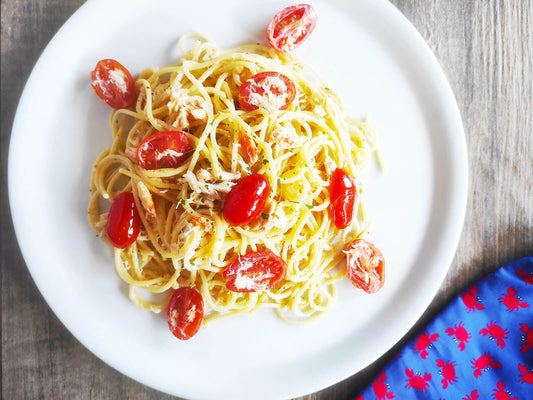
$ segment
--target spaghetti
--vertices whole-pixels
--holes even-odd
[[[368,226],[362,202],[358,202],[356,216],[346,229],[337,230],[328,210],[330,176],[336,168],[342,168],[358,180],[370,156],[376,149],[376,135],[365,122],[360,122],[347,115],[338,96],[327,87],[312,68],[290,55],[259,45],[246,45],[222,52],[212,41],[198,34],[181,37],[179,44],[184,56],[179,64],[159,69],[149,68],[141,73],[135,84],[138,95],[134,107],[114,110],[111,116],[113,144],[95,160],[91,178],[91,197],[88,211],[90,223],[99,236],[107,241],[105,229],[109,203],[124,191],[132,191],[141,221],[141,232],[132,245],[124,249],[114,248],[116,272],[130,287],[129,295],[134,304],[156,313],[166,308],[170,293],[179,287],[197,287],[207,308],[205,322],[221,316],[252,311],[262,306],[271,307],[286,321],[297,322],[317,316],[331,308],[335,295],[335,281],[343,277],[347,271],[338,267],[345,255],[342,251],[348,243],[364,234]],[[228,290],[221,271],[241,255],[261,251],[273,252],[286,262],[286,276],[276,287],[259,292],[241,293]],[[264,174],[272,188],[261,214],[244,226],[231,226],[225,221],[222,212],[224,198],[239,179],[252,174]],[[248,111],[239,107],[239,88],[249,78],[263,71],[275,71],[289,78],[295,84],[295,98],[285,110],[260,108]],[[154,133],[169,130],[185,131],[194,151],[176,168],[142,169],[136,161],[136,151],[141,142]],[[160,302],[147,298],[142,290],[165,294]],[[192,39],[196,40],[189,50],[184,46]]]

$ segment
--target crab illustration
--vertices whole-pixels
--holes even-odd
[[[468,312],[474,311],[477,310],[482,310],[484,309],[484,305],[479,302],[479,298],[475,296],[478,294],[477,288],[476,286],[472,286],[469,290],[460,295],[461,298],[466,307]]]
[[[529,370],[528,369],[525,365],[518,364],[518,368],[521,373],[520,375],[519,373],[519,381],[520,383],[524,383],[533,384],[533,369]]]
[[[406,368],[405,372],[408,378],[406,388],[412,388],[426,392],[429,385],[427,382],[429,382],[431,378],[431,374],[425,372],[423,376],[417,375],[419,374],[414,374],[413,370]]]
[[[390,386],[384,382],[387,380],[384,370],[372,384],[372,387],[375,395],[378,400],[393,399],[395,396],[393,392],[389,392]]]
[[[505,390],[506,388],[502,381],[501,381],[497,383],[497,389],[495,389],[492,395],[492,397],[496,400],[517,400],[517,398],[515,397],[511,398],[511,393],[509,390]]]
[[[358,400],[364,400],[364,395],[360,395],[362,396],[359,396],[355,399]]]
[[[435,342],[439,336],[437,333],[430,335],[429,332],[425,332],[418,337],[415,344],[412,348],[418,353],[420,353],[421,358],[424,359],[427,357],[428,353],[427,349],[430,349],[432,346],[432,342]]]
[[[500,303],[501,302],[505,304],[509,311],[515,311],[520,309],[518,308],[525,308],[529,307],[529,303],[521,301],[521,297],[517,296],[516,290],[512,286],[508,288],[507,293],[498,299]]]
[[[507,339],[509,332],[507,329],[504,329],[498,325],[492,320],[487,326],[487,328],[480,329],[480,333],[484,336],[489,335],[490,340],[496,340],[498,346],[503,349],[505,348],[505,344],[504,340]]]
[[[465,343],[469,343],[468,342],[471,337],[470,333],[465,329],[462,322],[461,321],[458,325],[454,325],[454,327],[452,328],[448,328],[444,331],[450,336],[455,335],[454,340],[459,342],[458,346],[461,352],[465,349]]]
[[[448,385],[458,381],[457,380],[455,366],[456,363],[452,361],[452,362],[449,361],[445,362],[439,358],[436,363],[438,367],[443,369],[439,372],[443,378],[441,382],[443,389],[447,389]]]
[[[516,269],[515,271],[517,275],[521,277],[521,280],[528,284],[533,285],[533,273],[529,274],[524,270]]]
[[[494,356],[493,358],[488,351],[481,356],[471,362],[474,370],[474,377],[477,378],[482,375],[482,371],[487,371],[489,367],[496,368],[500,368],[502,367],[499,362],[495,361]]]
[[[525,334],[521,336],[523,341],[526,342],[521,345],[521,352],[526,352],[533,348],[533,327],[530,328],[527,324],[521,323],[523,324],[520,324],[521,329],[520,330],[525,333]]]
[[[478,400],[479,398],[479,396],[477,390],[473,390],[470,395],[468,395],[464,398],[461,400]]]

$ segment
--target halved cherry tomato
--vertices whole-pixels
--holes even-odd
[[[113,202],[109,211],[106,229],[107,236],[113,245],[118,248],[127,248],[136,240],[140,231],[140,218],[135,203],[133,194],[130,192],[123,192],[118,195]]]
[[[315,28],[317,21],[317,16],[311,5],[305,4],[301,4],[293,6],[289,6],[274,16],[269,25],[267,32],[268,41],[272,47],[279,51],[288,52],[299,46],[311,33]]]
[[[265,252],[253,252],[239,257],[225,268],[222,273],[223,277],[226,281],[226,286],[229,290],[237,292],[254,292],[267,290],[275,286],[284,279],[287,267],[285,261],[273,253],[267,251]]]
[[[151,170],[165,168],[175,168],[190,155],[192,149],[192,145],[187,135],[181,131],[166,131],[155,133],[145,138],[138,146],[136,156],[137,162],[142,169]]]
[[[247,133],[243,132],[240,136],[240,144],[243,151],[243,156],[247,162],[253,164],[257,159],[258,150],[255,144]]]
[[[180,340],[188,340],[197,333],[201,326],[203,318],[204,312],[203,298],[197,289],[193,287],[179,287],[172,295],[169,302],[167,312],[167,321],[171,332]]]
[[[226,196],[223,211],[224,218],[230,225],[239,226],[247,223],[253,220],[262,210],[270,193],[271,189],[270,185],[266,177],[261,174],[253,174],[242,178],[234,185]]]
[[[97,95],[113,108],[118,109],[127,107],[134,104],[136,100],[136,95],[134,81],[130,73],[125,67],[115,60],[111,59],[103,59],[98,62],[95,68],[91,73],[92,82],[92,86]]]
[[[296,95],[296,89],[294,83],[287,77],[280,73],[272,71],[266,71],[254,75],[243,83],[239,89],[239,103],[242,109],[249,111],[255,110],[260,108],[270,111],[277,109],[282,110],[287,109],[294,99]]]
[[[355,207],[358,197],[358,191],[354,179],[346,172],[342,169],[338,168],[332,173],[329,189],[330,203],[329,207],[336,227],[339,229],[344,229],[350,224],[353,218]]]
[[[347,257],[347,272],[349,277],[354,285],[368,293],[374,293],[380,290],[383,286],[385,277],[384,260],[382,253],[371,243],[363,239],[355,239],[346,251]]]

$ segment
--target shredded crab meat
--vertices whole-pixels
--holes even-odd
[[[178,250],[178,254],[174,258],[174,262],[176,263],[180,261],[184,269],[191,271],[197,270],[199,266],[195,266],[191,261],[194,257],[197,249],[200,245],[202,240],[201,226],[197,225],[192,221],[188,221],[181,231],[177,238],[177,241],[170,246],[175,250]]]
[[[143,182],[139,182],[137,185],[139,197],[141,201],[141,204],[146,213],[149,220],[155,220],[156,216],[155,207],[152,196],[149,190]]]
[[[207,232],[213,232],[214,228],[214,221],[210,218],[203,216],[200,217],[196,216],[191,219],[196,223],[196,224],[200,226]]]
[[[191,120],[205,120],[207,117],[207,103],[203,97],[196,95],[191,96],[187,89],[183,88],[177,79],[177,84],[169,88],[170,99],[167,105],[170,113],[168,122],[174,127],[178,129],[183,129],[188,127]]]
[[[209,171],[205,169],[201,169],[195,174],[191,171],[187,171],[183,176],[183,180],[187,183],[193,192],[199,194],[203,195],[204,199],[212,201],[215,200],[221,200],[224,194],[228,193],[240,177],[240,173],[235,174],[226,172],[221,172],[219,177],[213,177]]]
[[[206,196],[203,195],[195,192],[193,192],[187,200],[188,204],[193,205],[198,207],[200,206],[204,206],[208,208],[211,215],[215,214],[214,208],[215,210],[215,205],[214,200],[211,199]],[[179,202],[178,205],[179,207]]]
[[[306,141],[306,137],[298,135],[295,129],[292,125],[286,126],[279,125],[277,128],[272,131],[271,136],[271,141],[280,149],[290,149],[302,146]]]

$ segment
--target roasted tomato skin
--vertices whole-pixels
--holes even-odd
[[[266,177],[261,174],[252,174],[242,178],[234,185],[226,196],[223,208],[223,216],[228,223],[233,226],[240,226],[250,222],[261,212],[271,191],[271,187]]]
[[[137,162],[140,167],[146,170],[151,170],[163,168],[176,168],[189,156],[193,148],[190,140],[186,133],[179,131],[164,131],[152,134],[147,137],[138,145],[136,155]]]
[[[339,229],[343,229],[349,226],[352,221],[354,215],[355,207],[358,197],[358,190],[355,181],[352,176],[342,169],[338,168],[332,173],[329,189],[330,203],[329,207],[335,226]]]
[[[294,99],[296,95],[296,88],[291,79],[280,73],[273,71],[265,71],[254,75],[245,81],[239,88],[239,103],[242,109],[248,111],[252,111],[261,108],[266,108],[257,103],[258,97],[263,99],[269,111],[276,109],[283,110],[287,109]],[[276,85],[273,83],[279,83],[282,85]]]
[[[268,41],[273,48],[279,51],[288,52],[299,46],[313,31],[317,22],[317,16],[311,5],[305,4],[290,6],[284,9],[274,16],[269,25],[267,32]]]
[[[111,243],[117,248],[126,248],[133,244],[137,238],[140,231],[141,221],[135,204],[134,195],[130,192],[122,192],[114,200],[109,211],[106,229],[107,236]]]
[[[91,72],[92,86],[97,95],[109,105],[116,109],[125,108],[134,104],[136,100],[136,94],[134,80],[129,71],[121,64],[117,61],[112,59],[103,59],[97,63],[95,69]]]
[[[380,250],[373,244],[363,239],[356,239],[350,245],[346,251],[347,257],[346,261],[347,267],[347,274],[354,285],[359,288],[370,294],[378,291],[383,287],[385,279],[385,267],[384,258]]]
[[[170,330],[174,336],[181,340],[188,340],[198,332],[203,321],[204,311],[203,299],[200,293],[196,288],[183,286],[175,290],[170,299],[167,310],[167,320]]]
[[[273,253],[268,251],[262,252],[255,252],[240,256],[223,270],[223,277],[226,281],[226,286],[229,290],[237,292],[255,292],[267,290],[275,286],[285,278],[287,267],[285,261]]]

